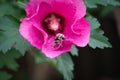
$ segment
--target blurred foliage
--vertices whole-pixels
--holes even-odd
[[[30,46],[27,41],[22,38],[19,33],[18,28],[19,30],[19,25],[18,20],[13,18],[14,17],[8,16],[4,16],[0,17],[0,30],[2,30],[0,34],[0,50],[4,52],[5,53],[10,49],[13,47],[14,47],[19,50],[22,54],[24,54],[26,50],[27,51],[28,50]]]
[[[110,5],[115,6],[120,6],[120,3],[116,0],[84,0],[86,5],[87,5],[88,8],[97,8],[98,5],[106,6]]]
[[[67,53],[65,53],[58,57],[54,59],[50,59],[44,56],[43,53],[36,49],[33,49],[33,47],[30,51],[31,54],[32,52],[32,56],[34,54],[36,62],[39,63],[51,63],[49,64],[53,65],[53,67],[57,69],[64,77],[65,80],[72,80],[73,79],[73,75],[72,71],[74,70],[74,65],[70,55]]]
[[[14,49],[9,50],[6,54],[3,54],[1,51],[0,56],[0,68],[4,67],[4,66],[12,70],[17,71],[18,67],[19,67],[15,60],[16,59],[20,57],[21,57],[21,56],[20,52]]]
[[[74,64],[72,60],[72,59],[68,53],[65,53],[63,54],[55,59],[57,59],[57,67],[59,71],[64,77],[65,80],[71,80],[75,77],[73,77],[73,72],[72,72],[74,69]]]
[[[73,79],[73,75],[72,71],[74,70],[74,65],[72,61],[71,56],[67,53],[64,54],[54,59],[50,59],[45,57],[42,52],[34,48],[31,48],[31,45],[25,40],[20,36],[19,32],[20,18],[25,17],[26,13],[25,12],[25,6],[28,1],[29,0],[0,0],[0,69],[2,69],[5,67],[14,71],[17,71],[19,66],[16,61],[16,59],[20,58],[21,56],[25,54],[26,51],[30,52],[35,58],[37,63],[43,63],[48,62],[52,64],[63,76],[65,80],[71,80]],[[96,18],[90,13],[96,9],[100,7],[98,6],[102,7],[100,11],[101,12],[100,15],[104,17],[106,15],[114,8],[111,6],[120,6],[120,0],[84,0],[88,10],[87,9],[87,13],[86,18],[90,21],[91,25],[91,35],[90,39],[89,46],[93,48],[100,48],[102,49],[106,47],[111,47],[111,45],[108,41],[108,38],[104,36],[104,32],[100,29],[100,24],[97,18]],[[10,80],[11,76],[12,77],[9,73],[4,71],[0,71],[0,80]],[[72,55],[73,56],[78,56],[78,50],[76,46],[72,46],[72,48],[70,52]],[[22,75],[21,73],[20,75]]]
[[[6,54],[5,54],[1,52],[0,53],[0,69],[4,68],[5,67],[14,71],[17,71],[19,66],[17,62],[16,63],[16,59],[20,58],[22,56],[19,51],[15,50],[16,49],[12,49],[8,51],[7,50]],[[8,73],[4,71],[0,71],[0,80],[9,80],[12,76]]]
[[[89,45],[91,47],[94,49],[97,47],[103,49],[105,47],[110,47],[111,49],[112,45],[108,42],[108,38],[103,35],[105,33],[99,28],[100,26],[100,24],[97,20],[97,19],[90,16],[86,18],[90,21],[91,25],[91,33]]]
[[[0,71],[0,80],[9,80],[12,76],[6,72],[2,71]]]
[[[70,53],[74,56],[78,56],[79,54],[78,55],[78,50],[76,46],[74,45],[73,45],[71,50]]]
[[[31,53],[31,56],[32,54],[35,58],[36,63],[39,63],[37,64],[41,63],[45,63],[49,62],[50,63],[54,66],[56,66],[56,60],[55,59],[51,59],[46,57],[45,56],[41,51],[35,48],[30,48],[29,53]]]

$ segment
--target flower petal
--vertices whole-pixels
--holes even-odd
[[[37,48],[42,49],[42,51],[47,57],[54,58],[65,52],[70,51],[71,47],[73,43],[77,45],[82,47],[86,45],[89,41],[90,33],[90,26],[89,22],[85,19],[83,18],[86,13],[86,8],[84,4],[83,0],[30,0],[26,7],[27,16],[25,19],[21,19],[22,23],[21,23],[19,31],[21,35],[33,45],[33,46]],[[55,47],[54,40],[55,40],[55,36],[51,36],[48,32],[48,34],[44,31],[43,27],[43,21],[49,14],[54,13],[59,15],[62,17],[63,17],[64,24],[61,26],[65,28],[64,29],[62,34],[64,34],[66,38],[66,39],[62,41],[59,47]]]
[[[41,30],[41,31],[37,29],[37,28],[32,25],[32,23],[26,20],[22,20],[22,24],[21,22],[19,31],[22,36],[27,40],[35,47],[41,49],[42,46],[44,42],[44,35],[42,34],[46,34]]]
[[[55,13],[65,18],[65,19],[69,19],[68,20],[73,18],[76,12],[76,5],[71,1],[73,0],[31,0],[31,2],[29,3],[27,8],[29,9],[27,10],[26,8],[26,12],[28,12],[28,14],[31,10],[31,15],[33,11],[35,14],[35,10],[36,10],[36,14],[38,11],[38,13],[37,17],[38,16],[37,18],[42,18],[40,20],[46,17],[44,16],[50,13]],[[39,3],[39,7],[40,9],[37,11],[36,9],[39,8],[38,7],[36,8],[35,5],[36,7]],[[33,6],[29,6],[29,4],[33,4],[31,5]]]
[[[86,13],[86,7],[84,3],[84,0],[71,0],[75,3],[73,4],[76,5],[76,18],[79,19],[84,17]]]
[[[45,39],[43,38],[46,37],[42,34],[44,34],[42,31],[41,29],[41,31],[34,27],[33,26],[30,30],[30,35],[33,40],[31,43],[33,46],[39,49],[41,49]]]
[[[37,3],[35,2],[31,3],[30,1],[28,4],[27,2],[26,9],[25,8],[27,15],[28,18],[30,18],[34,16],[38,13],[39,7]]]
[[[40,1],[39,2],[37,1],[31,1],[33,2],[29,2],[26,7],[27,17],[29,19],[33,18],[31,19],[42,21],[44,17],[45,19],[46,16],[47,15],[52,12],[51,7],[50,3],[49,5],[48,2],[42,1],[44,2]]]
[[[25,19],[22,18],[21,21],[22,23],[20,25],[19,31],[22,36],[27,40],[29,40],[27,41],[31,40],[31,38],[29,34],[30,28],[32,28],[33,27],[31,23],[30,22],[25,20]]]
[[[69,40],[64,40],[59,48],[55,48],[54,45],[54,37],[49,37],[49,40],[48,38],[45,44],[44,43],[42,47],[42,51],[47,57],[52,58],[54,58],[62,54],[63,53],[70,51],[72,44]]]
[[[70,19],[70,18],[74,17],[76,11],[76,7],[71,0],[54,0],[54,3],[52,5],[54,6],[52,7],[54,12],[62,16],[66,19]]]
[[[82,18],[82,19],[77,20],[75,24],[71,27],[66,27],[66,30],[64,32],[65,36],[69,39],[75,44],[78,46],[83,47],[87,45],[89,41],[90,35],[90,24],[86,19]]]

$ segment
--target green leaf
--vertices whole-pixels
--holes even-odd
[[[12,15],[16,14],[16,11],[15,10],[10,3],[3,3],[5,4],[0,4],[0,16],[8,15]]]
[[[17,71],[17,70],[19,66],[16,61],[16,59],[20,58],[22,56],[19,51],[15,50],[16,49],[12,49],[10,50],[5,54],[4,55],[1,51],[0,54],[0,68],[4,67],[2,66],[6,66],[6,67],[15,71]]]
[[[14,1],[7,1],[3,3],[0,3],[0,16],[4,16],[9,15],[14,17],[18,19],[23,18],[21,17],[25,17],[25,9],[24,11],[25,7],[24,3],[23,3],[19,1],[18,2]],[[22,10],[21,8],[22,6]],[[23,8],[24,6],[24,10]]]
[[[114,6],[120,6],[120,3],[116,0],[84,0],[84,1],[88,8],[97,8],[97,4],[105,6],[111,5]]]
[[[110,43],[108,42],[108,38],[103,35],[103,31],[101,29],[97,29],[94,31],[92,31],[91,38],[89,44],[89,46],[93,47],[91,48],[96,48],[97,47],[102,49],[106,47],[112,48],[110,47],[112,47]]]
[[[65,80],[72,80],[73,78],[73,72],[72,72],[74,69],[73,65],[74,67],[74,65],[71,58],[69,54],[65,53],[64,54],[56,58],[57,60],[57,67],[60,72],[64,77]]]
[[[39,50],[35,48],[31,48],[29,51],[29,54],[30,52],[33,56],[34,55],[36,63],[50,63],[54,66],[56,66],[56,59],[51,59],[47,57]]]
[[[94,30],[100,27],[100,24],[97,19],[90,16],[86,18],[89,20],[89,21],[91,25],[91,30]]]
[[[25,9],[26,5],[26,4],[20,1],[17,2],[18,7],[22,8],[20,9]]]
[[[12,76],[6,72],[2,71],[0,71],[0,80],[10,80],[10,79]]]
[[[0,33],[0,50],[4,52],[5,53],[10,49],[13,47],[14,47],[19,50],[23,55],[25,52],[26,51],[30,48],[30,44],[20,36],[19,31],[19,21],[18,21],[12,17],[4,16],[2,17],[0,17],[0,30],[2,30]]]
[[[16,0],[24,3],[26,3],[30,0]]]
[[[39,51],[39,52],[35,54],[35,58],[37,63],[44,63],[48,62],[53,64],[54,66],[56,64],[56,60],[55,59],[51,59],[46,57],[45,56],[42,52]]]
[[[17,36],[18,41],[17,39],[16,43],[15,48],[18,50],[24,55],[27,50],[31,47],[29,43],[19,35],[20,36]]]
[[[78,48],[77,50],[76,46],[73,45],[71,51],[70,51],[73,56],[78,56]]]
[[[35,61],[38,63],[49,63],[54,67],[56,68],[56,61],[57,63],[56,59],[52,59],[48,58],[41,52],[37,53],[35,55]]]
[[[106,47],[112,48],[110,47],[112,47],[110,43],[108,42],[108,38],[104,36],[104,32],[100,29],[100,24],[97,19],[90,16],[86,18],[90,21],[91,25],[91,34],[90,39],[89,46],[95,49],[96,47],[97,49],[97,47],[102,49]]]

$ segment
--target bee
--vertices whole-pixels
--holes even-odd
[[[65,40],[65,36],[61,33],[58,33],[55,38],[54,41],[54,47],[59,46],[63,46],[61,45],[63,40]]]

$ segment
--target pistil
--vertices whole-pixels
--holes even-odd
[[[45,19],[45,21],[47,24],[49,30],[55,31],[55,32],[59,30],[60,26],[60,19],[56,17],[56,16],[52,14],[49,18]]]

